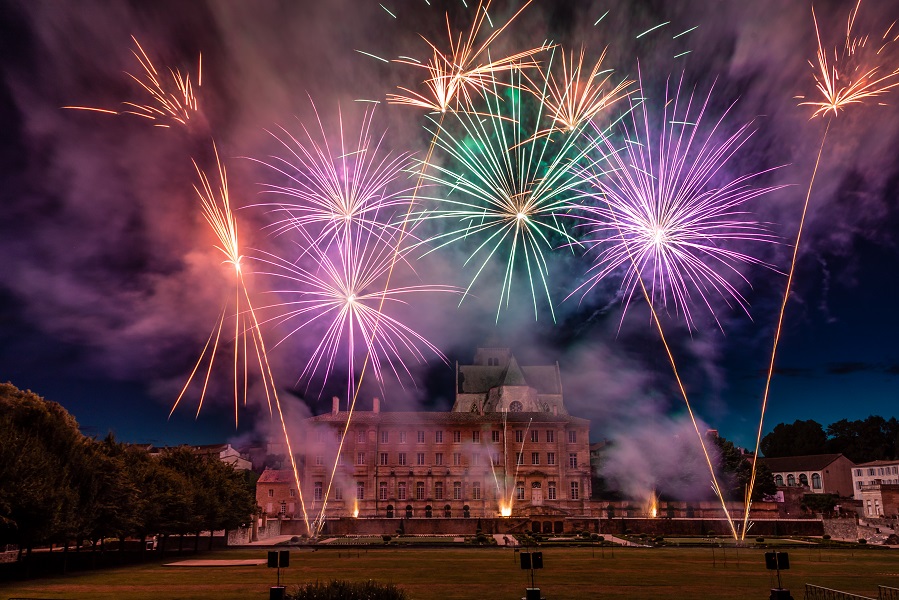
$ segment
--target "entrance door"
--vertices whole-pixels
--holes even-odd
[[[542,505],[543,501],[543,494],[541,488],[532,488],[532,505],[538,506]]]

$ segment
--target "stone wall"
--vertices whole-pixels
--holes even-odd
[[[825,519],[823,522],[824,533],[831,536],[833,540],[855,541],[859,538],[858,531],[857,518],[852,518],[830,519]]]

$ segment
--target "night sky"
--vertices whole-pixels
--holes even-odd
[[[214,373],[206,405],[195,420],[198,393],[193,389],[170,420],[167,414],[200,353],[233,284],[200,211],[191,159],[207,164],[214,139],[227,169],[246,255],[293,253],[290,242],[271,233],[272,214],[257,206],[264,186],[284,182],[259,162],[284,152],[269,132],[280,128],[300,136],[303,124],[316,131],[313,102],[327,131],[335,132],[338,110],[354,132],[365,110],[400,86],[417,87],[423,71],[369,57],[429,57],[422,36],[446,47],[445,12],[464,31],[472,14],[459,2],[338,0],[286,2],[236,0],[72,3],[7,0],[0,2],[0,254],[0,379],[63,404],[91,436],[114,431],[121,440],[160,443],[239,441],[268,432],[271,423],[256,384],[235,431],[227,370]],[[752,120],[755,133],[727,168],[738,172],[772,170],[758,184],[784,187],[745,206],[778,237],[778,243],[738,247],[770,265],[746,267],[740,290],[750,304],[749,314],[711,297],[720,326],[700,306],[692,331],[674,311],[662,319],[679,368],[701,420],[741,445],[753,445],[773,331],[805,195],[826,121],[794,97],[815,94],[811,65],[817,47],[810,3],[769,0],[748,3],[700,1],[593,2],[535,0],[496,42],[497,55],[533,47],[547,40],[597,56],[604,46],[616,80],[642,73],[647,101],[657,100],[669,76],[713,97],[709,112],[718,116],[736,100],[723,125],[730,131]],[[766,429],[797,419],[834,420],[897,415],[899,258],[894,235],[899,225],[899,95],[898,88],[878,99],[851,107],[832,121],[812,195],[766,418]],[[550,275],[557,322],[543,309],[536,323],[528,295],[515,296],[496,324],[497,277],[479,279],[471,298],[429,297],[395,313],[447,355],[449,367],[431,353],[426,364],[411,363],[415,381],[365,383],[363,409],[374,394],[384,396],[386,409],[448,409],[453,399],[453,361],[469,362],[478,345],[510,346],[524,365],[559,361],[570,412],[593,420],[593,438],[644,437],[655,429],[670,433],[682,425],[684,408],[644,302],[634,301],[623,320],[619,278],[612,277],[583,299],[563,299],[583,281],[591,259],[561,250]],[[200,112],[188,127],[159,128],[141,117],[62,109],[74,105],[121,110],[122,103],[146,98],[127,73],[138,73],[132,34],[156,64],[194,74],[202,52]],[[271,350],[274,373],[291,419],[326,410],[342,379],[306,387],[298,378],[319,333],[313,328],[289,337]],[[374,112],[372,133],[386,132],[384,150],[423,157],[429,141],[423,110],[381,103]],[[428,254],[416,268],[421,283],[466,286],[471,278],[460,249]],[[814,8],[827,46],[838,44],[853,2],[818,2]],[[855,30],[878,39],[895,17],[886,1],[863,4]],[[246,279],[260,306],[274,302],[271,281],[255,274],[249,258]],[[489,8],[495,26],[514,12],[499,1]],[[270,321],[263,328],[273,347],[287,332]],[[899,68],[895,47],[883,55]]]

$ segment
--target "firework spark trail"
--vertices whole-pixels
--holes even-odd
[[[405,207],[405,197],[412,189],[395,189],[391,187],[410,166],[409,153],[394,156],[382,151],[385,132],[375,139],[370,132],[374,110],[366,110],[355,144],[346,139],[342,112],[339,113],[339,147],[331,147],[317,109],[312,103],[321,137],[315,136],[303,125],[304,137],[301,141],[281,127],[281,135],[269,132],[286,149],[287,157],[271,156],[269,162],[257,161],[286,177],[290,182],[284,185],[264,184],[265,191],[288,200],[256,205],[270,208],[275,212],[284,215],[271,225],[276,234],[285,233],[299,227],[313,234],[316,245],[325,249],[333,243],[342,244],[348,240],[352,227],[360,227],[377,236],[385,226],[377,220],[378,213],[389,207]]]
[[[523,72],[524,77],[528,80],[528,90],[542,98],[546,106],[546,112],[552,119],[552,124],[548,129],[537,132],[536,136],[549,136],[554,131],[569,133],[575,132],[599,114],[632,93],[628,88],[635,82],[626,78],[610,88],[609,83],[612,77],[613,69],[601,69],[607,49],[603,49],[602,53],[588,74],[584,75],[583,66],[586,50],[582,47],[577,62],[572,51],[567,59],[564,52],[561,53],[561,77],[557,79],[552,72],[552,57],[545,72],[538,66],[542,76],[542,83],[533,79]]]
[[[704,137],[700,136],[701,123],[711,97],[712,90],[694,113],[692,92],[683,107],[681,101],[682,75],[672,99],[667,85],[657,148],[653,148],[648,105],[642,100],[642,125],[634,109],[630,126],[623,126],[626,149],[622,151],[602,132],[595,141],[604,155],[593,167],[607,161],[610,167],[597,171],[592,179],[602,203],[593,208],[597,216],[587,218],[595,233],[603,234],[593,246],[610,245],[598,255],[595,274],[577,290],[585,294],[603,278],[623,267],[628,270],[623,281],[625,310],[638,289],[647,304],[704,455],[711,477],[712,489],[718,497],[735,539],[739,536],[717,479],[713,464],[655,305],[669,306],[669,295],[677,313],[682,313],[689,326],[693,326],[689,303],[695,293],[718,322],[706,292],[718,292],[730,306],[731,299],[746,311],[746,303],[735,286],[712,268],[717,266],[746,281],[737,266],[741,264],[765,264],[745,253],[726,250],[721,244],[732,241],[771,242],[775,240],[762,225],[746,218],[742,204],[784,186],[753,188],[748,184],[765,171],[725,179],[727,165],[752,134],[747,123],[717,143],[714,139],[731,109],[727,109]],[[645,277],[651,278],[651,287],[647,288]]]
[[[199,110],[195,89],[202,86],[202,54],[198,60],[197,82],[195,87],[189,74],[168,67],[171,81],[161,75],[136,38],[132,36],[137,50],[131,50],[144,72],[138,75],[126,72],[150,97],[149,102],[143,104],[129,101],[121,102],[126,108],[120,111],[82,106],[65,106],[66,109],[84,110],[117,115],[128,114],[154,121],[154,125],[160,127],[171,127],[167,120],[185,127]]]
[[[497,322],[502,308],[510,303],[516,263],[523,260],[536,319],[538,315],[538,298],[544,294],[554,321],[555,317],[548,284],[549,267],[544,253],[562,245],[578,245],[563,224],[584,194],[579,188],[584,182],[579,169],[572,168],[591,149],[577,150],[575,136],[564,136],[558,145],[550,138],[526,134],[520,82],[513,77],[505,92],[512,95],[511,100],[500,95],[498,87],[484,96],[485,111],[456,113],[456,120],[462,129],[462,135],[455,137],[446,125],[438,123],[433,133],[439,147],[457,166],[432,165],[434,174],[424,173],[424,179],[448,191],[426,198],[435,206],[418,211],[413,217],[418,221],[441,221],[449,224],[451,230],[436,234],[425,242],[434,245],[427,253],[436,251],[448,245],[482,236],[464,264],[475,263],[474,274],[466,290],[468,294],[488,265],[502,252],[505,264],[496,317]],[[538,99],[533,131],[538,131],[546,106]]]
[[[219,242],[215,247],[225,255],[225,263],[231,265],[235,272],[233,372],[235,412],[235,428],[238,423],[238,411],[240,402],[239,381],[239,362],[243,356],[243,400],[246,405],[249,375],[248,370],[248,348],[247,337],[251,336],[270,415],[273,402],[280,421],[289,455],[295,482],[297,486],[303,518],[308,532],[309,523],[295,459],[275,383],[273,377],[259,323],[243,275],[241,254],[236,220],[232,210],[228,186],[226,170],[220,159],[216,146],[213,145],[219,180],[218,188],[214,187],[205,172],[193,161],[201,185],[194,188],[201,202],[203,215]],[[203,405],[225,320],[228,304],[226,300],[217,324],[214,328],[199,358],[170,411],[170,417],[179,405],[203,361],[209,359],[197,409],[198,416]]]
[[[817,101],[803,101],[799,105],[816,107],[811,118],[827,115],[828,117],[802,209],[787,280],[778,316],[766,378],[749,485],[746,490],[743,534],[745,538],[757,472],[757,463],[777,351],[782,332],[784,316],[793,280],[802,235],[813,187],[833,119],[850,105],[863,104],[867,101],[880,96],[899,85],[899,66],[883,69],[883,63],[889,46],[899,40],[899,36],[890,37],[895,21],[881,37],[882,44],[874,52],[868,36],[853,37],[853,27],[861,4],[858,0],[847,21],[846,34],[841,50],[834,48],[834,63],[828,63],[827,53],[823,46],[816,16],[813,8],[812,13],[818,45],[817,54],[817,65],[809,61],[814,71],[814,80],[821,99]]]
[[[725,248],[730,242],[774,242],[775,238],[764,225],[749,218],[743,205],[784,186],[752,187],[751,181],[773,169],[752,172],[731,179],[726,171],[732,158],[753,135],[749,122],[716,142],[732,104],[703,137],[700,133],[702,121],[711,98],[712,89],[695,111],[693,92],[684,103],[681,98],[683,75],[672,98],[668,85],[655,148],[649,109],[644,101],[632,106],[630,124],[620,121],[625,149],[610,135],[596,128],[595,146],[602,156],[591,165],[590,179],[599,192],[600,200],[583,218],[585,226],[594,237],[580,240],[591,249],[599,249],[590,277],[572,293],[585,295],[605,278],[627,266],[622,285],[626,312],[641,276],[650,277],[649,296],[654,306],[672,304],[676,313],[683,314],[689,327],[695,326],[689,304],[697,298],[719,322],[709,297],[712,292],[721,296],[729,306],[738,305],[748,313],[747,303],[735,285],[715,267],[746,282],[740,264],[765,265],[753,255]]]

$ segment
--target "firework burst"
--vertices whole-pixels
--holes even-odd
[[[167,67],[169,78],[157,69],[135,37],[131,36],[137,49],[131,51],[143,70],[138,74],[126,73],[148,96],[148,100],[144,103],[126,101],[122,103],[125,107],[122,111],[79,106],[67,106],[63,108],[98,112],[117,115],[129,114],[152,121],[154,126],[169,127],[173,124],[185,126],[195,117],[199,110],[195,89],[202,86],[202,54],[198,60],[196,85],[192,82],[191,74]]]
[[[290,440],[260,327],[243,275],[241,253],[236,220],[233,214],[228,186],[226,170],[219,157],[217,148],[213,145],[217,168],[218,185],[214,186],[204,171],[193,161],[201,184],[194,188],[201,202],[204,217],[215,234],[219,244],[215,246],[225,257],[225,263],[234,269],[235,278],[234,298],[226,297],[217,325],[213,329],[202,352],[171,410],[169,416],[173,414],[184,397],[198,371],[205,361],[207,365],[197,409],[198,416],[202,408],[224,328],[229,305],[233,311],[233,371],[235,428],[237,426],[242,384],[242,399],[246,405],[249,376],[250,348],[255,355],[270,415],[274,408],[280,421],[299,495],[302,514],[308,530],[309,522],[300,484],[298,471]]]
[[[496,318],[510,303],[515,272],[520,269],[529,289],[536,319],[540,299],[545,298],[553,314],[553,301],[550,294],[548,252],[562,245],[576,246],[578,242],[569,233],[565,224],[583,193],[580,189],[584,181],[575,165],[584,155],[575,147],[575,136],[566,136],[558,142],[536,135],[546,107],[542,101],[526,108],[518,81],[513,85],[485,94],[485,110],[457,112],[452,126],[459,125],[462,133],[454,134],[447,126],[435,121],[434,135],[445,158],[444,164],[434,164],[424,178],[437,186],[438,194],[423,197],[431,206],[413,216],[420,221],[431,221],[445,229],[426,240],[431,252],[452,244],[468,242],[470,253],[464,265],[473,267],[474,272],[462,301],[492,262],[505,263]]]
[[[529,0],[501,27],[494,30],[482,43],[478,44],[477,39],[488,12],[490,1],[478,4],[471,28],[466,36],[460,32],[457,36],[453,35],[448,14],[446,19],[449,48],[447,53],[441,52],[435,44],[425,39],[432,52],[432,57],[426,63],[400,58],[396,62],[424,69],[428,76],[423,83],[427,93],[421,93],[402,87],[398,88],[404,94],[387,94],[388,103],[412,106],[440,113],[455,109],[463,100],[470,104],[472,97],[490,88],[496,74],[522,67],[522,63],[549,47],[544,45],[495,60],[490,59],[489,48],[511,22],[515,20],[529,4]]]
[[[596,203],[585,218],[588,237],[582,242],[597,253],[589,278],[574,293],[586,294],[603,279],[624,269],[623,286],[625,313],[642,280],[649,281],[649,300],[655,308],[672,309],[683,316],[691,328],[695,325],[690,306],[698,301],[717,319],[710,295],[720,295],[729,306],[736,305],[748,311],[747,303],[732,279],[746,280],[739,265],[759,265],[764,263],[751,254],[727,248],[735,242],[773,242],[775,238],[746,212],[745,204],[780,187],[755,187],[750,184],[766,170],[729,178],[730,161],[752,135],[751,122],[728,133],[721,131],[731,107],[703,134],[702,121],[711,98],[711,90],[702,102],[694,102],[694,93],[682,98],[683,76],[673,91],[666,85],[666,98],[658,124],[654,124],[646,101],[631,104],[630,119],[621,120],[621,141],[595,127],[597,148],[602,157],[592,165],[590,178],[596,190]]]
[[[899,32],[895,31],[896,22],[892,23],[879,40],[867,36],[854,36],[853,29],[862,1],[858,1],[848,18],[845,38],[841,48],[834,48],[832,60],[822,42],[817,18],[812,8],[812,13],[818,45],[816,62],[808,61],[814,70],[814,79],[820,99],[806,101],[799,104],[815,107],[813,116],[836,115],[851,105],[860,104],[884,94],[892,88],[899,86],[899,65],[889,67],[884,64],[889,54],[888,50],[899,38]]]
[[[380,212],[393,208],[405,208],[410,189],[396,189],[393,185],[411,165],[408,152],[394,156],[382,150],[385,133],[373,138],[371,132],[372,110],[366,111],[356,141],[347,140],[342,113],[339,114],[339,146],[331,147],[322,122],[313,103],[320,136],[315,136],[303,125],[303,136],[300,140],[281,128],[281,134],[272,134],[287,152],[287,157],[273,157],[262,163],[288,179],[285,185],[265,184],[265,191],[285,200],[259,205],[269,208],[280,216],[272,226],[277,235],[299,227],[312,235],[317,246],[325,248],[334,243],[347,245],[353,229],[360,228],[377,235],[386,226],[377,218]]]

